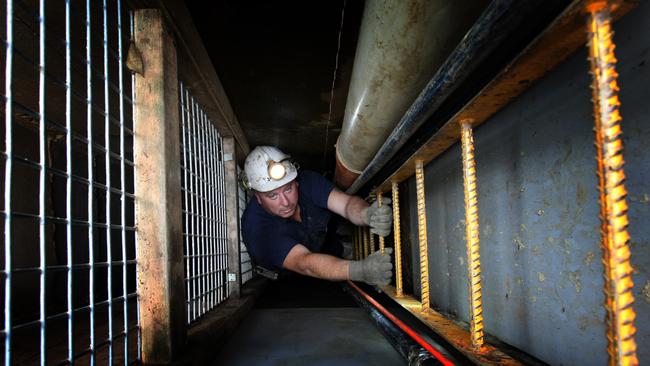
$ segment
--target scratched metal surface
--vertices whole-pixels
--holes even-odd
[[[604,364],[607,358],[604,324],[602,266],[600,262],[598,204],[592,110],[586,49],[581,49],[570,58],[475,132],[485,331],[551,364]],[[648,267],[650,263],[650,162],[650,128],[646,122],[650,111],[650,25],[645,21],[650,15],[650,3],[642,4],[614,25],[622,106],[629,212],[635,287],[638,356],[641,364],[650,361],[650,284]],[[457,144],[425,168],[427,201],[431,305],[468,322],[469,311],[460,148]],[[419,297],[417,221],[412,219],[405,240],[410,241],[415,292]],[[405,208],[412,218],[416,217],[415,184],[412,178],[403,191],[409,203]]]

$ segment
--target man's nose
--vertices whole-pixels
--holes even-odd
[[[287,206],[289,202],[288,198],[284,194],[280,194],[280,202],[282,206]]]

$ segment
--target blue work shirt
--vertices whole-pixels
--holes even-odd
[[[298,222],[290,218],[283,218],[269,214],[262,208],[255,197],[251,198],[242,217],[243,240],[249,252],[257,264],[272,270],[278,271],[282,269],[284,260],[292,248],[297,244],[302,244],[313,252],[320,252],[327,235],[327,228],[331,213],[327,207],[328,197],[334,187],[327,179],[312,171],[301,170],[296,179],[298,183],[300,213],[302,222]]]

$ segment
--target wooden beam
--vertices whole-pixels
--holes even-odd
[[[180,149],[180,130],[176,50],[172,37],[164,28],[163,16],[158,9],[136,10],[134,21],[134,34],[135,46],[142,58],[143,74],[135,74],[134,122],[135,194],[137,257],[137,283],[140,307],[140,320],[142,343],[142,361],[146,364],[162,364],[170,362],[179,356],[186,337],[183,273],[182,225]]]
[[[222,141],[224,153],[224,176],[226,191],[226,204],[228,251],[228,270],[229,296],[239,297],[241,285],[241,265],[239,227],[239,205],[236,155],[235,146],[235,142],[233,137],[224,137]]]

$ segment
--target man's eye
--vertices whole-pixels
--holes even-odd
[[[273,195],[269,195],[268,198],[273,200],[277,198],[279,196],[276,194],[271,194]]]
[[[287,193],[290,193],[292,190],[292,188],[290,187],[284,190],[286,191],[283,192]]]

